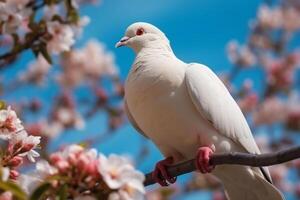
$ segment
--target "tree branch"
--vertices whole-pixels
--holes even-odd
[[[9,52],[5,53],[1,55],[0,56],[0,61],[13,58],[23,51],[28,49],[31,48],[35,41],[36,41],[42,36],[46,33],[44,32],[39,32],[22,44],[17,48],[13,49]]]
[[[274,153],[269,153],[257,155],[253,154],[245,153],[240,153],[236,152],[228,153],[213,154],[210,159],[210,165],[222,165],[226,164],[245,165],[254,167],[258,167],[274,165],[279,164],[300,158],[300,146],[295,146],[297,147],[292,147],[288,149],[279,151]],[[168,167],[167,171],[170,176],[175,177],[192,172],[196,170],[195,159],[193,159]],[[145,186],[155,184],[155,182],[152,178],[152,172],[147,174],[146,175],[146,179],[144,183]]]

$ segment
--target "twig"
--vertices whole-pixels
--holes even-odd
[[[279,164],[290,161],[295,159],[300,158],[300,146],[292,147],[291,148],[273,153],[269,153],[257,155],[253,154],[233,152],[231,153],[226,153],[214,154],[210,159],[210,164],[213,165],[236,164],[234,165],[245,165],[255,167],[267,166]],[[192,172],[196,170],[195,159],[192,159],[169,167],[168,166],[167,171],[170,176],[175,177],[188,173]],[[146,175],[146,179],[144,183],[145,186],[151,185],[156,182],[152,179],[152,172],[147,174]]]
[[[28,3],[27,7],[30,7],[35,11],[40,9],[47,5],[46,3],[47,2],[43,0],[43,1],[38,2],[34,1]],[[62,2],[64,0],[60,0],[55,3],[56,4],[58,4]]]
[[[1,55],[0,56],[0,60],[3,60],[8,59],[27,49],[31,48],[32,44],[36,41],[42,36],[46,33],[45,32],[41,32],[39,33],[38,33],[21,45],[17,49],[13,49],[12,51],[5,53]]]

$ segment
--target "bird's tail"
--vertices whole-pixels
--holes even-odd
[[[236,166],[229,166],[225,167],[227,176],[218,177],[222,180],[228,200],[284,200],[285,198],[281,193],[274,185],[267,181],[259,170],[248,167]]]

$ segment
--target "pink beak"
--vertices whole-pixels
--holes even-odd
[[[128,43],[127,42],[130,38],[127,36],[123,36],[125,37],[122,37],[120,41],[116,43],[115,47],[117,48],[123,46],[124,46]]]

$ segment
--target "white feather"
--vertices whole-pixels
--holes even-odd
[[[221,81],[209,68],[204,65],[193,63],[188,66],[185,77],[188,91],[195,106],[197,110],[209,120],[218,131],[218,133],[222,134],[243,147],[247,152],[255,154],[261,154],[254,140],[250,129],[244,116],[239,107],[228,91],[224,84]]]

